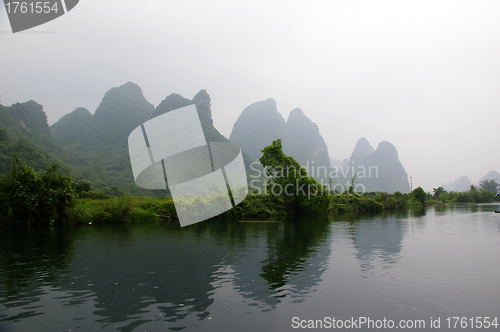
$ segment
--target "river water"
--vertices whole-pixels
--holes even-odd
[[[294,331],[301,327],[344,327],[339,330],[382,331],[389,330],[386,324],[426,331],[431,329],[473,331],[481,322],[484,330],[500,331],[500,213],[500,204],[443,206],[373,215],[348,215],[277,220],[273,222],[208,221],[181,228],[175,223],[71,226],[51,229],[0,228],[0,331]]]

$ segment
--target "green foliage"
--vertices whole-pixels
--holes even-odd
[[[362,196],[355,194],[350,194],[346,192],[340,195],[331,195],[331,203],[329,209],[330,213],[360,212],[378,212],[384,210],[384,205],[367,196]]]
[[[22,163],[34,168],[37,171],[41,171],[47,168],[52,164],[49,161],[49,154],[43,154],[32,145],[28,141],[24,136],[15,141],[5,140],[0,142],[0,173],[4,174],[8,172],[10,168],[12,160],[12,154],[15,153],[18,158]]]
[[[496,202],[500,201],[500,196],[495,196],[495,192],[482,188],[482,187],[478,189],[476,186],[472,185],[469,191],[461,192],[449,192],[444,191],[439,194],[437,202],[435,199],[432,203],[438,202],[443,204],[450,203],[487,203]]]
[[[223,216],[226,217],[237,217],[262,218],[287,215],[287,211],[286,207],[282,198],[271,195],[254,195],[250,194],[241,203],[232,209],[226,212]]]
[[[458,203],[490,203],[496,201],[500,201],[499,197],[495,196],[495,193],[488,190],[482,188],[478,191],[474,186],[474,189],[467,192],[454,193],[450,193],[449,198],[450,201]]]
[[[365,195],[384,205],[384,209],[401,209],[406,207],[407,202],[409,198],[409,194],[404,194],[397,191],[393,194],[389,194],[385,192],[375,193],[369,193]]]
[[[494,193],[498,193],[497,192],[499,185],[495,180],[483,180],[482,182],[481,180],[480,186],[482,189],[490,191]]]
[[[158,220],[157,216],[153,211],[145,210],[139,207],[134,207],[131,212],[130,215],[130,220],[134,222],[152,222]]]
[[[259,160],[265,169],[266,176],[269,178],[266,185],[267,193],[273,195],[282,199],[287,209],[291,214],[296,213],[323,213],[327,211],[329,203],[327,189],[313,178],[308,175],[306,170],[293,158],[283,153],[281,140],[277,139],[270,145],[262,150],[262,155]]]
[[[33,168],[24,165],[20,165],[19,159],[14,155],[12,161],[12,165],[9,172],[0,178],[0,207],[2,223],[13,224],[48,224],[61,223],[67,221],[67,210],[72,204],[72,198],[74,194],[73,183],[69,176],[59,172],[60,165],[56,162],[41,174],[37,174]]]
[[[90,124],[92,118],[92,114],[88,110],[84,108],[77,108],[71,113],[69,113],[60,118],[57,122],[50,127],[50,129],[53,141],[57,143],[60,146],[68,146],[76,142],[80,139],[85,136]]]
[[[112,198],[90,199],[86,198],[82,199],[76,199],[74,208],[70,211],[70,221],[77,223],[113,223],[136,222],[149,222],[158,220],[153,207],[160,204],[160,199],[154,199],[155,203],[146,208],[141,202],[142,198],[122,197],[110,197]]]
[[[415,189],[410,194],[413,199],[422,205],[425,205],[427,202],[427,193],[420,187],[419,187]]]
[[[123,191],[119,189],[117,185],[113,185],[110,187],[105,187],[101,189],[101,190],[104,195],[111,196],[115,196],[117,197],[125,195]]]
[[[208,142],[229,142],[226,138],[216,130],[212,123],[209,94],[202,90],[191,101],[176,94],[169,95],[156,109],[145,99],[139,86],[130,82],[118,87],[112,88],[107,92],[93,115],[87,109],[79,108],[64,116],[49,128],[55,142],[64,148],[69,156],[68,163],[72,168],[72,174],[77,178],[85,178],[92,182],[92,190],[101,192],[106,195],[115,196],[121,196],[125,194],[136,196],[146,196],[169,195],[168,191],[149,190],[138,187],[135,183],[130,163],[127,139],[132,130],[151,118],[187,105],[196,105],[204,134]],[[252,161],[244,154],[244,161],[248,174],[251,174],[250,165]]]
[[[89,192],[91,189],[91,182],[88,180],[84,178],[80,179],[75,183],[75,190],[79,193],[83,191],[85,192]]]
[[[433,188],[434,197],[437,198],[439,198],[440,195],[446,192],[446,191],[443,187],[439,187],[437,188]]]
[[[17,143],[19,139],[23,138],[28,145],[34,150],[43,155],[48,154],[52,157],[63,157],[61,149],[51,139],[49,127],[47,123],[47,119],[42,106],[33,101],[29,101],[24,103],[16,103],[9,107],[0,106],[0,129],[6,131],[7,139],[1,140],[0,141],[13,141]],[[35,167],[29,161],[19,154],[19,158],[25,162],[30,166]]]
[[[8,141],[8,133],[6,129],[0,129],[0,142]]]
[[[130,216],[132,209],[133,205],[131,197],[114,197],[107,200],[104,205],[104,212],[107,219],[104,221],[111,222],[125,222],[130,221]]]

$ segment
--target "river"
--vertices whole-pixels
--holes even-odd
[[[205,221],[182,229],[177,223],[86,225],[49,228],[0,228],[0,331],[254,331],[294,331],[303,327],[343,327],[339,330],[384,331],[390,328],[381,324],[424,330],[433,328],[472,331],[482,323],[482,330],[500,330],[500,223],[499,204],[431,206],[421,210],[396,211],[375,215],[359,214],[277,220],[273,222]]]

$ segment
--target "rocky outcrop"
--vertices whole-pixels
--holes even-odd
[[[397,191],[407,194],[410,190],[407,173],[399,160],[397,149],[391,143],[384,141],[379,144],[375,151],[364,137],[358,140],[349,162],[349,168],[346,172],[350,180],[353,174],[357,174],[355,185],[357,185],[357,191],[372,192],[384,192],[393,193]]]
[[[278,111],[274,99],[269,99],[251,104],[245,108],[236,122],[229,138],[231,142],[239,146],[254,160],[258,160],[262,154],[261,150],[272,143],[275,139],[281,139],[284,153],[293,157],[303,166],[314,167],[324,166],[329,169],[330,163],[327,147],[319,131],[318,126],[307,117],[301,109],[297,108],[292,110],[286,122]]]

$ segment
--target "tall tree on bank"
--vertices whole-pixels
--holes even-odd
[[[17,157],[13,155],[11,168],[9,172],[0,177],[0,224],[27,224],[50,225],[67,221],[68,217],[68,210],[72,205],[72,199],[74,195],[73,183],[70,176],[62,173],[59,170],[60,166],[58,162],[54,163],[44,171],[37,174],[33,168],[23,165],[21,165]]]
[[[286,155],[282,150],[282,143],[279,138],[270,145],[261,150],[262,154],[259,160],[265,169],[265,173],[268,178],[266,186],[267,193],[275,196],[283,200],[289,211],[299,213],[309,214],[327,212],[329,201],[327,189],[313,178],[309,176],[306,170],[292,157]]]
[[[480,187],[483,189],[496,193],[498,189],[499,185],[495,180],[483,180],[482,182],[481,180]]]

